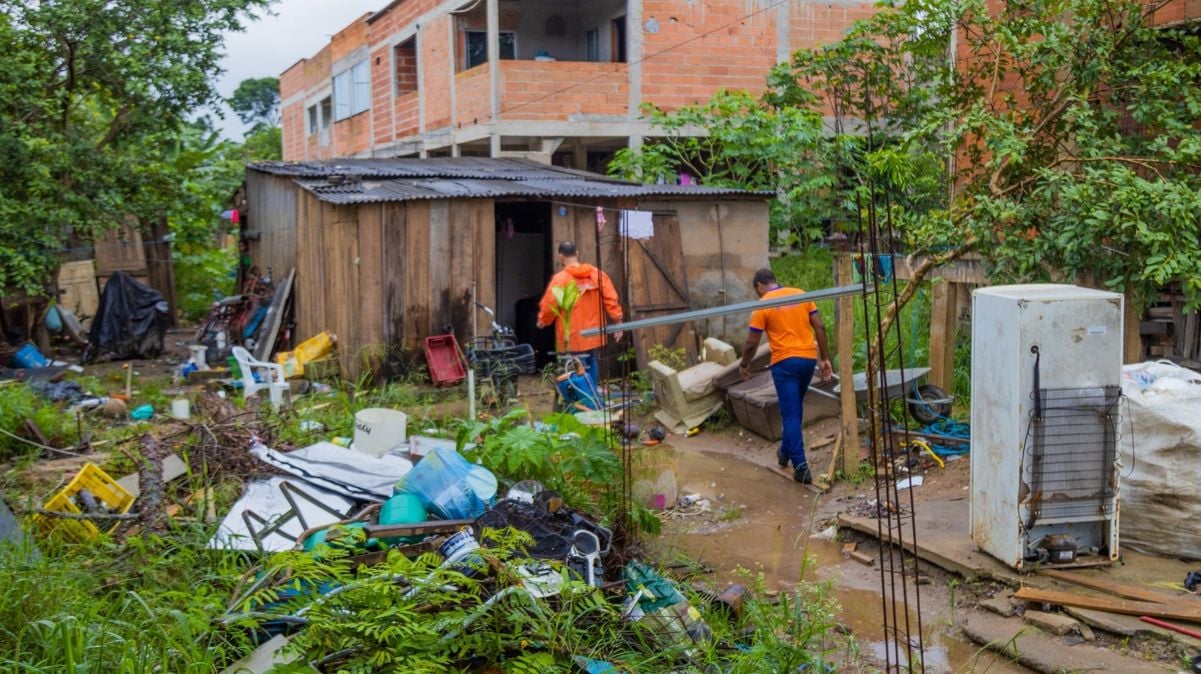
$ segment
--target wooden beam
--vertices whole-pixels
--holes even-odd
[[[930,382],[948,392],[952,388],[955,344],[956,340],[958,319],[956,312],[958,306],[957,295],[957,284],[944,280],[933,282],[929,350]]]
[[[840,398],[841,420],[841,468],[844,476],[849,477],[857,472],[860,452],[857,406],[854,386],[850,384],[853,380],[854,298],[848,296],[837,299],[836,310],[836,345],[838,357],[838,372],[840,381],[846,383],[841,389]],[[852,277],[851,258],[845,255],[836,257],[836,275],[838,285],[850,285]]]
[[[1068,571],[1049,569],[1039,569],[1038,574],[1060,581],[1104,592],[1115,596],[1142,601],[1158,603],[1172,602],[1177,600],[1177,596],[1147,588],[1117,583],[1101,578],[1083,575]]]
[[[1023,601],[1045,603],[1104,611],[1127,615],[1144,616],[1201,623],[1201,603],[1194,600],[1169,603],[1144,602],[1118,598],[1085,596],[1066,592],[1025,587],[1015,592],[1015,597]]]

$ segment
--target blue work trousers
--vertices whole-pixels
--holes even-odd
[[[807,465],[804,449],[804,441],[802,428],[803,416],[803,401],[818,362],[814,359],[794,357],[785,359],[771,366],[772,379],[778,396],[779,408],[783,424],[781,453],[790,460],[794,469]]]

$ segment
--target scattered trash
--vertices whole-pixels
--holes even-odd
[[[190,401],[186,398],[177,398],[172,401],[171,408],[171,414],[174,419],[181,420],[185,420],[190,419],[191,415],[190,410]]]
[[[1186,576],[1183,584],[1186,590],[1190,592],[1196,592],[1199,586],[1201,586],[1201,571],[1189,571]]]
[[[624,570],[627,594],[630,598],[624,612],[628,619],[649,629],[661,643],[669,646],[684,643],[701,644],[712,640],[712,632],[697,609],[690,604],[673,583],[663,578],[650,567],[633,559],[627,563]]]
[[[326,429],[325,425],[320,422],[313,420],[301,420],[298,427],[301,431],[310,432],[318,432]]]
[[[286,377],[290,378],[303,375],[305,365],[326,359],[331,355],[337,340],[335,335],[326,331],[318,334],[306,340],[300,344],[292,351],[278,353],[275,357],[275,362],[282,366]]]
[[[163,352],[165,331],[172,324],[169,306],[159,292],[137,281],[123,271],[114,271],[106,282],[98,310],[93,320],[81,361],[85,365],[107,355],[115,359],[134,358],[152,358]]]
[[[487,507],[487,502],[481,498],[468,481],[474,466],[455,451],[438,448],[424,458],[395,485],[398,492],[417,495],[431,512],[445,519],[473,519],[483,514]]]
[[[355,415],[353,450],[372,456],[380,456],[405,443],[406,435],[407,414],[398,410],[379,408],[369,408],[358,411]]]
[[[37,368],[44,368],[49,366],[50,362],[38,349],[32,342],[28,342],[14,353],[12,357],[12,363],[15,367],[32,369]]]
[[[73,540],[82,542],[97,537],[102,529],[88,519],[69,519],[59,518],[49,513],[65,513],[75,515],[94,515],[106,532],[117,525],[116,518],[104,516],[121,515],[127,513],[133,505],[134,496],[94,463],[86,463],[67,486],[53,495],[42,507],[43,512],[36,515],[35,520],[42,526]]]
[[[827,541],[834,541],[838,532],[837,526],[832,525],[823,530],[810,536],[813,539]]]
[[[898,491],[908,489],[912,487],[921,487],[925,479],[921,476],[913,476],[898,482],[896,486]]]
[[[358,453],[350,453],[346,448],[327,442],[319,442],[304,448],[285,453],[274,450],[256,442],[250,449],[251,455],[290,474],[319,487],[352,499],[379,502],[391,497],[396,483],[414,470],[411,461],[394,455],[374,457]]]
[[[333,524],[345,518],[354,506],[353,500],[319,488],[301,480],[276,478],[248,482],[241,497],[226,515],[208,544],[209,548],[266,552],[279,552],[292,549],[305,530]],[[273,523],[267,528],[263,523]]]
[[[155,411],[153,405],[148,404],[144,404],[139,406],[130,412],[130,418],[137,421],[145,421],[151,419],[154,415]]]
[[[52,382],[40,379],[35,379],[28,382],[28,386],[50,401],[58,402],[63,401],[74,404],[89,396],[76,381],[62,381]]]

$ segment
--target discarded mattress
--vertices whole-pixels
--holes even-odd
[[[1121,544],[1136,551],[1168,557],[1201,560],[1201,493],[1196,489],[1201,480],[1201,374],[1166,362],[1147,362],[1123,367],[1122,391],[1129,404],[1120,429],[1121,474],[1120,479],[1121,516]]]
[[[88,336],[88,344],[83,351],[82,364],[93,362],[102,357],[109,356],[115,359],[152,358],[163,352],[165,331],[172,325],[169,306],[159,292],[137,281],[123,272],[117,270],[108,279]]]
[[[412,463],[402,457],[386,454],[378,458],[323,441],[307,447],[286,453],[271,449],[258,442],[249,450],[253,456],[307,482],[351,499],[371,501],[382,501],[392,497],[395,484],[413,468]]]
[[[235,550],[258,551],[260,547],[255,542],[244,515],[249,512],[268,523],[275,523],[294,510],[280,486],[285,482],[320,502],[323,508],[303,498],[294,499],[300,512],[281,526],[278,533],[272,532],[260,540],[261,548],[264,552],[278,552],[292,549],[305,529],[329,525],[344,519],[355,505],[352,500],[317,487],[303,481],[275,477],[248,483],[242,496],[224,518],[208,544],[208,548]],[[336,517],[331,511],[341,515]]]

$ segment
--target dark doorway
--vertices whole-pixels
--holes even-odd
[[[552,246],[551,204],[544,202],[497,202],[496,207],[496,311],[498,322],[513,328],[519,343],[528,343],[534,347],[540,367],[549,360],[554,349],[554,332],[552,328],[539,330],[536,326],[539,302],[548,282],[555,271],[551,264]],[[480,325],[480,329],[483,333],[487,327]]]

